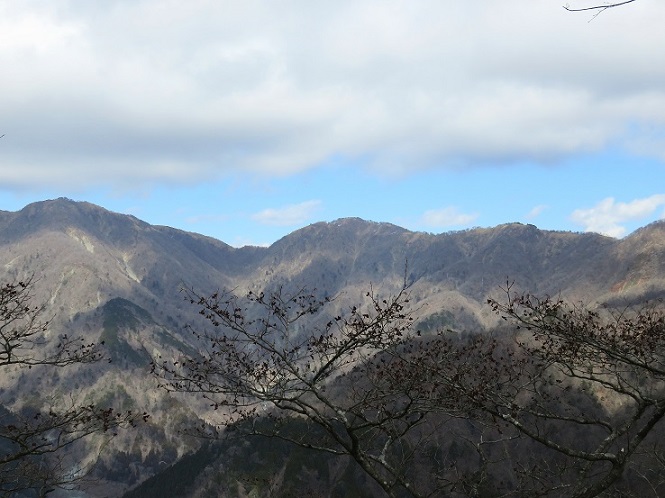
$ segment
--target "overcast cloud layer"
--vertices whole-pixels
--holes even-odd
[[[415,169],[502,165],[514,161],[534,161],[550,166],[573,155],[614,147],[665,159],[665,63],[665,47],[662,37],[665,3],[643,1],[588,22],[590,15],[565,13],[558,0],[479,0],[472,2],[441,2],[414,0],[262,1],[149,0],[65,2],[0,0],[0,108],[2,141],[0,183],[5,189],[53,185],[108,186],[121,189],[170,182],[196,182],[238,171],[282,176],[340,160],[360,164],[381,174],[405,173]],[[429,214],[433,218],[458,216],[452,211]]]

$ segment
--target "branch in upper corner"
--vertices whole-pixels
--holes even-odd
[[[625,0],[625,1],[613,3],[612,4],[600,5],[582,8],[571,8],[567,5],[564,6],[564,9],[568,11],[575,12],[596,10],[600,10],[601,12],[607,9],[616,7],[628,4],[637,0]]]

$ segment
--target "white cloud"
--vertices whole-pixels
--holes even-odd
[[[34,1],[0,3],[0,67],[10,68],[0,80],[0,111],[5,138],[0,149],[0,185],[9,188],[44,186],[134,185],[161,182],[202,182],[233,171],[279,176],[313,168],[332,157],[359,159],[380,173],[430,167],[453,167],[521,161],[549,162],[616,143],[636,152],[665,157],[655,138],[665,130],[665,46],[661,41],[665,3],[637,3],[604,15],[590,25],[584,15],[567,14],[559,4],[519,0],[433,3],[423,0],[342,0],[333,3],[290,0],[284,2],[191,0],[186,3],[160,0],[61,3]]]
[[[577,209],[571,215],[571,220],[584,227],[585,231],[599,233],[614,237],[623,237],[626,233],[626,227],[622,225],[628,221],[641,220],[651,215],[660,207],[665,205],[665,194],[659,194],[641,199],[636,199],[628,203],[617,202],[611,197],[606,198],[590,209]]]
[[[253,220],[262,224],[276,226],[292,226],[302,224],[311,219],[322,203],[317,200],[311,200],[302,203],[290,205],[278,208],[269,208],[256,213],[251,216]]]
[[[440,209],[426,211],[423,215],[422,220],[425,225],[438,228],[444,228],[468,225],[478,218],[478,214],[468,214],[460,212],[457,207],[447,207]]]
[[[541,204],[536,206],[535,206],[527,213],[526,218],[529,219],[533,219],[537,217],[544,211],[550,207],[547,205]]]

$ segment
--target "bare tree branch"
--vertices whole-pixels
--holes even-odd
[[[413,320],[406,306],[410,299],[405,285],[393,296],[382,297],[369,290],[363,304],[350,307],[347,312],[329,315],[323,311],[332,304],[332,299],[319,299],[304,290],[289,295],[282,289],[267,294],[250,292],[242,298],[230,292],[218,292],[207,298],[188,290],[187,298],[213,326],[213,330],[205,333],[193,332],[201,341],[206,352],[201,356],[153,362],[153,371],[162,379],[167,390],[197,394],[208,400],[214,408],[224,412],[222,424],[242,426],[251,433],[286,439],[303,447],[338,455],[348,455],[391,496],[407,491],[411,496],[422,496],[411,489],[396,454],[408,459],[409,451],[402,447],[405,435],[421,424],[423,416],[404,393],[376,388],[381,375],[374,360],[378,352],[398,347],[409,333]],[[303,418],[318,429],[294,434],[279,428],[290,416]],[[299,327],[305,327],[306,332],[298,333]]]
[[[633,2],[637,0],[626,0],[621,2],[603,5],[598,5],[589,7],[581,8],[572,8],[567,5],[563,8],[568,11],[575,12],[595,10],[604,10],[628,4]]]
[[[347,455],[390,496],[479,496],[486,492],[499,496],[550,496],[559,494],[579,498],[598,496],[615,486],[629,471],[648,487],[660,482],[665,470],[657,457],[664,453],[658,441],[653,451],[644,449],[665,427],[665,310],[660,304],[620,310],[592,309],[560,300],[519,294],[507,283],[504,301],[489,300],[492,310],[518,329],[460,335],[444,331],[423,338],[415,328],[406,286],[393,296],[381,297],[371,289],[362,303],[328,315],[333,302],[302,290],[291,295],[282,290],[236,297],[233,292],[219,292],[207,297],[188,291],[187,298],[213,326],[207,331],[191,330],[202,344],[201,355],[154,359],[153,370],[168,391],[191,393],[208,401],[221,415],[219,427],[205,428],[206,437],[219,438],[225,428],[239,428],[246,433],[288,440],[303,447],[336,455]],[[299,431],[293,431],[293,421],[298,421]]]
[[[10,411],[0,399],[0,496],[14,496],[21,491],[37,490],[40,497],[58,487],[71,485],[85,476],[85,469],[72,470],[72,466],[77,467],[77,462],[68,457],[72,448],[95,433],[112,437],[118,428],[130,426],[147,414],[121,413],[109,408],[101,408],[94,405],[81,405],[72,401],[68,406],[58,401],[50,409]],[[48,338],[50,319],[44,319],[45,305],[33,305],[34,278],[30,277],[24,280],[11,282],[0,286],[0,369],[58,368],[78,364],[95,362],[103,358],[98,346],[79,338],[64,335]]]
[[[605,11],[609,9],[625,5],[633,2],[636,0],[625,0],[625,1],[614,3],[602,5],[597,5],[589,7],[581,8],[572,8],[567,5],[566,4],[563,8],[568,11],[573,12],[592,11],[596,11],[590,20],[590,21],[594,20],[599,15]]]

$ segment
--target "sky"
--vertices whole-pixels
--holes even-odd
[[[549,230],[592,231],[619,238],[665,215],[665,1],[641,0],[600,13],[566,11],[560,0],[334,0],[187,0],[0,0],[0,136],[0,210],[15,211],[34,201],[63,197],[90,202],[149,222],[212,236],[234,246],[267,244],[312,223],[353,216],[433,233],[522,221]],[[572,8],[593,5],[588,0],[568,0]]]

